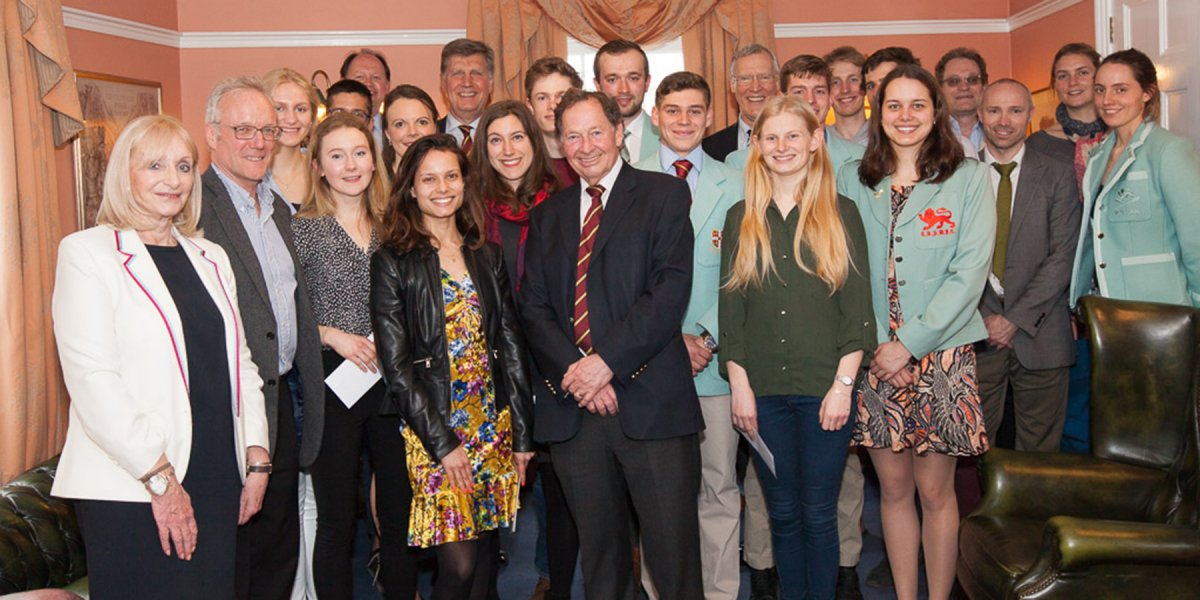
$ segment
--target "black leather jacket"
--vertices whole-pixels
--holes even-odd
[[[371,315],[377,350],[387,391],[380,410],[384,414],[398,413],[420,438],[430,456],[439,460],[461,444],[448,422],[450,407],[450,372],[439,261],[434,249],[426,245],[405,253],[391,246],[383,246],[373,254],[371,265]],[[463,247],[465,263],[478,293],[483,313],[483,326],[491,362],[497,408],[511,406],[513,451],[532,452],[532,401],[528,376],[528,360],[500,248],[490,243],[477,250]]]

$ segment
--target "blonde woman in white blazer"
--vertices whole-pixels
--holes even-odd
[[[199,237],[200,179],[195,173],[197,150],[186,130],[172,117],[152,116],[133,120],[118,137],[106,173],[104,195],[95,227],[67,236],[60,244],[53,304],[54,326],[64,377],[71,399],[67,438],[53,489],[54,495],[75,499],[88,559],[91,598],[233,598],[236,528],[259,510],[269,474],[268,431],[259,377],[246,344],[237,309],[235,285],[225,251]]]

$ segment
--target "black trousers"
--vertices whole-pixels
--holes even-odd
[[[411,600],[416,594],[417,550],[408,546],[407,536],[412,494],[406,469],[405,445],[399,430],[399,416],[379,416],[378,411],[385,389],[381,380],[350,408],[327,388],[322,448],[310,469],[318,508],[313,563],[316,592],[321,600],[350,600],[352,596],[351,560],[361,487],[359,459],[365,442],[375,475],[380,539],[381,576],[387,599]],[[326,349],[323,354],[325,370],[328,374],[344,360],[334,352]]]
[[[586,598],[634,600],[636,585],[633,579],[629,505],[630,497],[640,526],[644,559],[660,597],[683,600],[703,599],[697,502],[700,485],[700,454],[697,434],[658,440],[633,440],[624,434],[617,416],[601,416],[585,413],[579,431],[571,440],[551,445],[552,461],[578,528]]]
[[[572,586],[579,550],[579,534],[569,508],[562,486],[551,460],[538,460],[537,473],[542,480],[542,490],[545,503],[547,560],[549,573],[550,589],[546,597],[552,600],[570,600]]]
[[[272,453],[273,470],[270,476],[261,511],[246,524],[238,528],[237,541],[236,588],[238,600],[289,600],[294,582],[299,553],[298,466],[298,447],[291,392],[286,374],[264,386],[264,394],[276,393],[278,398],[278,417],[276,445]]]

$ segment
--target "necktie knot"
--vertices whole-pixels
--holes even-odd
[[[585,190],[591,199],[593,205],[600,203],[603,194],[605,190],[604,186],[600,185],[595,185],[589,186]]]
[[[672,165],[674,167],[676,175],[679,179],[686,179],[693,167],[693,163],[686,159],[680,159],[673,162]]]
[[[463,134],[463,140],[461,146],[464,152],[469,154],[472,146],[472,141],[471,134],[473,127],[470,125],[463,124],[465,125],[459,125],[458,128]]]
[[[992,165],[1004,178],[1008,178],[1017,166],[1017,162],[1002,163],[993,162]]]

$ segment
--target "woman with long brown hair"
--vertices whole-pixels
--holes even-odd
[[[959,518],[954,485],[955,457],[980,455],[988,449],[976,381],[973,343],[986,338],[986,329],[977,308],[990,265],[995,236],[996,212],[987,167],[966,157],[949,123],[948,109],[932,74],[917,65],[901,65],[881,81],[878,107],[872,112],[868,146],[857,168],[843,168],[837,188],[857,203],[866,231],[878,344],[865,379],[859,387],[859,408],[852,443],[867,447],[880,478],[884,537],[899,599],[916,599],[918,547],[923,543],[930,599],[947,599],[954,579]],[[919,491],[924,518],[918,520],[913,491]]]
[[[382,410],[401,414],[413,499],[408,538],[411,546],[436,547],[439,573],[433,594],[434,600],[483,599],[487,593],[495,530],[511,525],[516,518],[519,485],[532,455],[531,402],[527,360],[501,250],[485,239],[485,210],[480,199],[466,192],[467,159],[450,135],[436,134],[418,139],[407,151],[401,163],[385,220],[383,242],[371,264],[371,312],[387,393]]]

